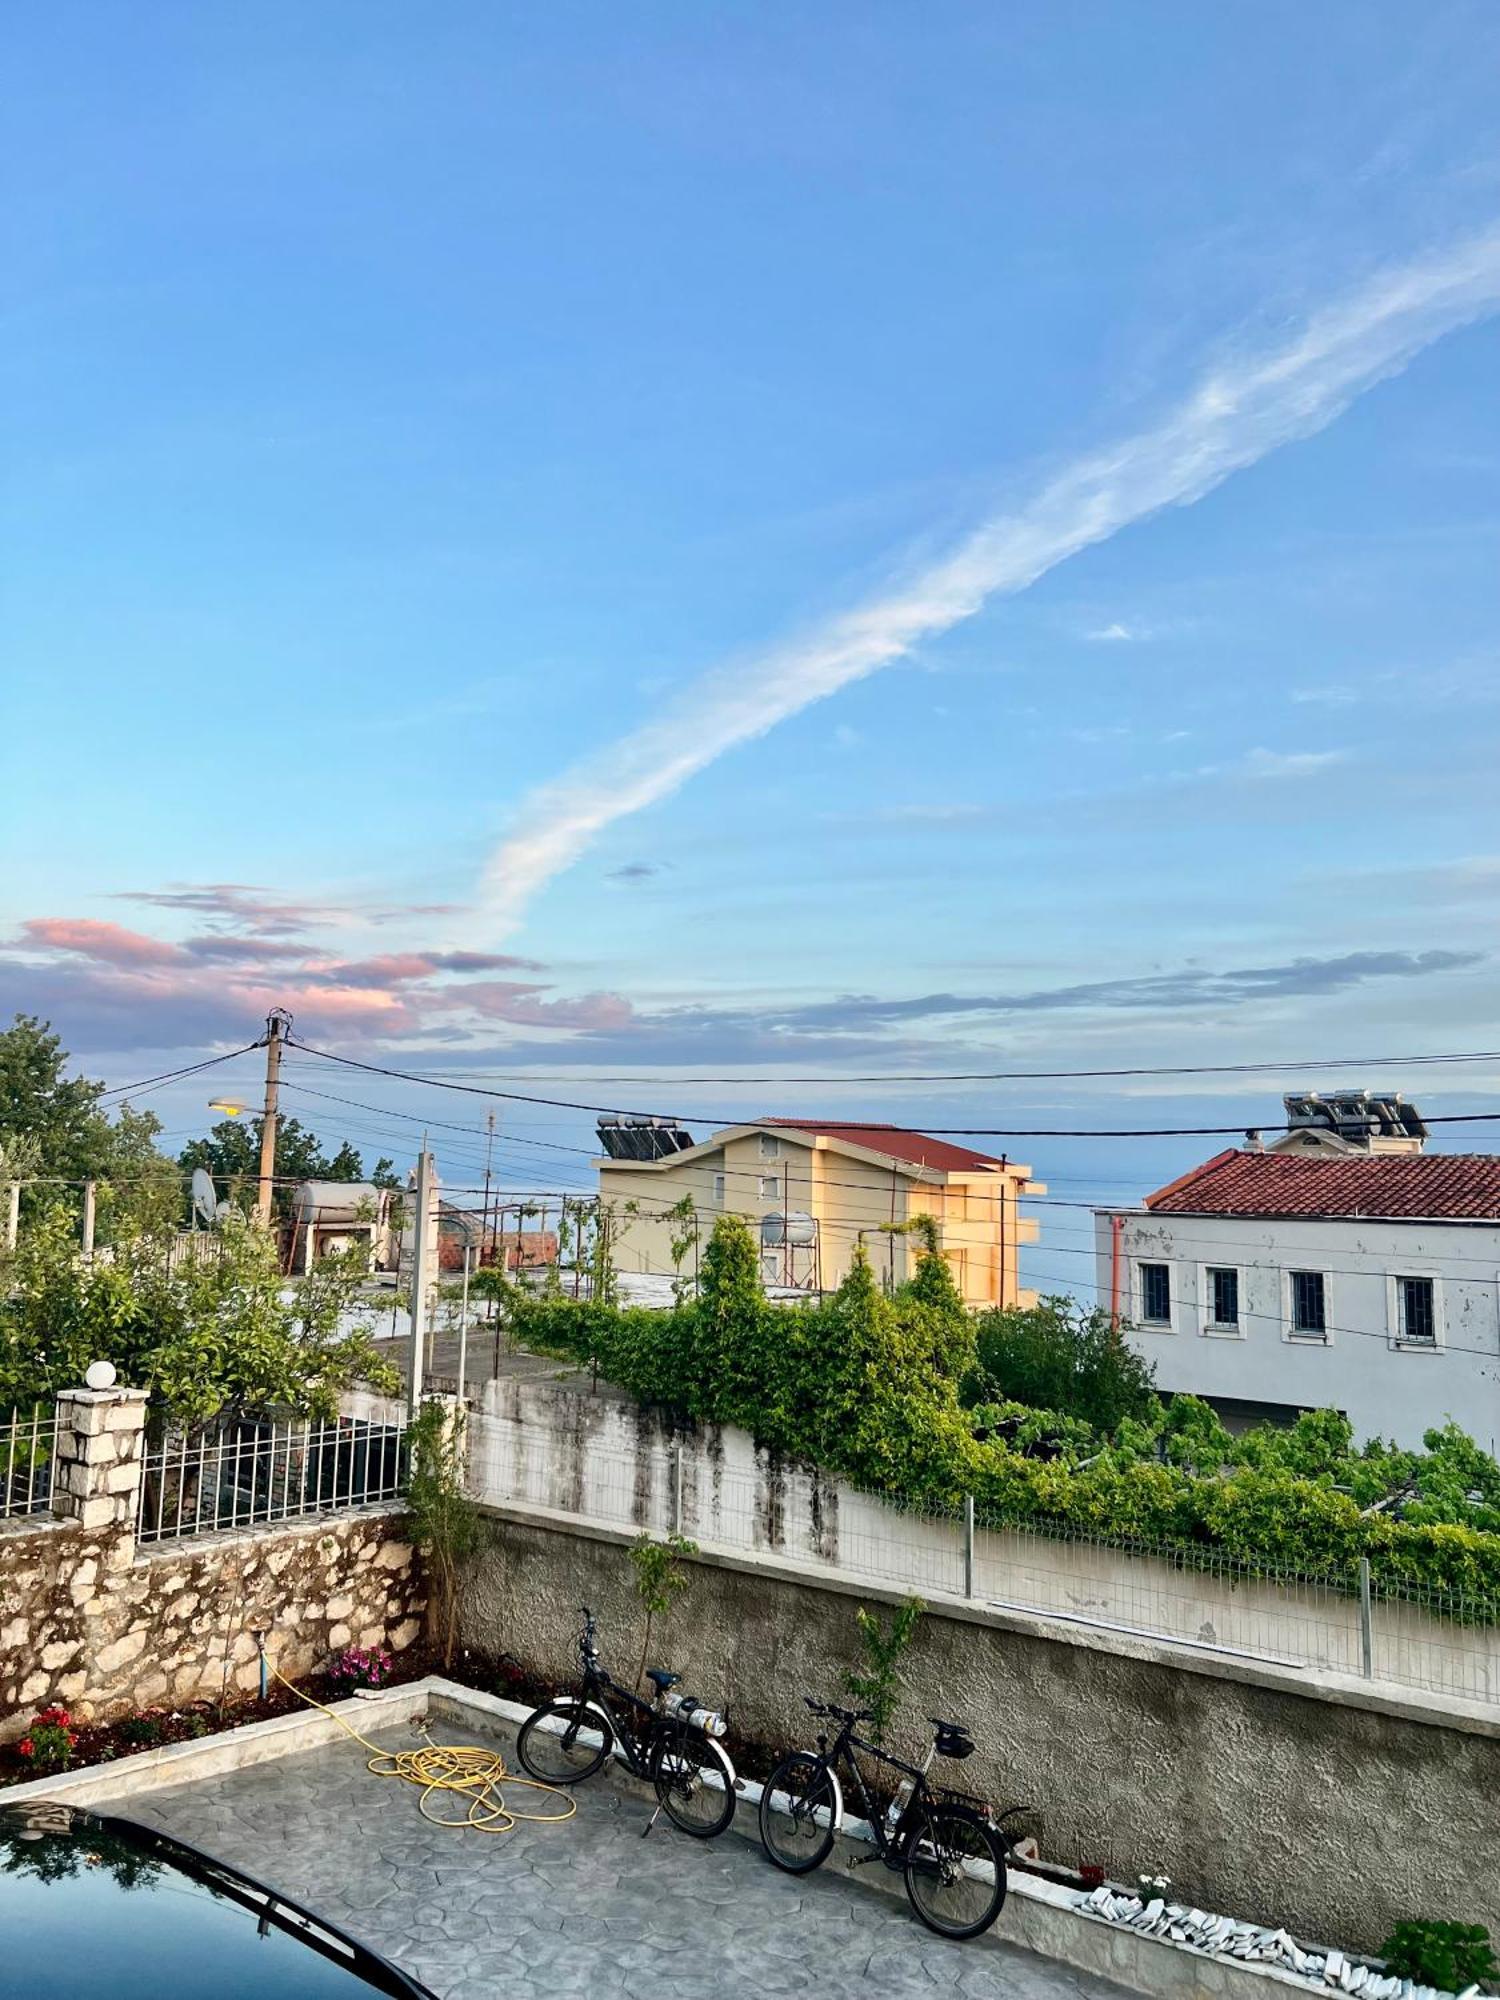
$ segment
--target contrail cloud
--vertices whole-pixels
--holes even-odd
[[[1193,504],[1236,471],[1326,427],[1360,394],[1399,371],[1441,336],[1500,308],[1500,230],[1490,230],[1429,258],[1384,270],[1357,291],[1318,313],[1287,343],[1218,368],[1159,424],[1075,462],[1044,484],[1029,503],[982,524],[945,557],[890,591],[731,668],[714,669],[686,685],[648,722],[527,795],[483,876],[481,910],[499,934],[514,929],[539,890],[576,860],[604,828],[666,797],[727,751],[971,618],[993,597],[1018,593],[1070,556],[1167,507]]]

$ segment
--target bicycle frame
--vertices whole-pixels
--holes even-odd
[[[879,1857],[888,1862],[898,1852],[912,1808],[932,1796],[927,1776],[936,1750],[931,1746],[921,1766],[912,1765],[855,1733],[853,1723],[843,1722],[830,1750],[826,1733],[818,1734],[819,1761],[831,1780],[834,1792],[833,1830],[839,1833],[843,1820],[843,1785],[839,1775],[840,1764],[848,1770],[858,1795],[858,1803],[869,1825]],[[912,1780],[912,1790],[894,1827],[887,1827],[886,1810],[872,1797],[854,1752],[863,1751],[885,1767],[898,1772]]]
[[[645,1777],[652,1736],[660,1720],[660,1707],[620,1684],[595,1660],[585,1660],[581,1682],[575,1695],[580,1707],[591,1703],[603,1713],[609,1722],[617,1746],[623,1751],[627,1765],[635,1775]]]

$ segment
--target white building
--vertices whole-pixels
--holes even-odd
[[[1419,1447],[1424,1430],[1452,1419],[1492,1453],[1500,1442],[1500,1156],[1428,1155],[1411,1146],[1388,1149],[1312,1142],[1303,1150],[1228,1150],[1147,1198],[1142,1209],[1096,1211],[1099,1297],[1128,1329],[1129,1342],[1154,1363],[1158,1389],[1202,1395],[1231,1422],[1331,1406],[1347,1414],[1359,1438],[1379,1434]]]

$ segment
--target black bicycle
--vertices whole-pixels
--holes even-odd
[[[1006,1898],[1006,1842],[994,1828],[982,1803],[928,1782],[933,1757],[964,1759],[976,1748],[965,1725],[933,1718],[934,1740],[921,1766],[910,1765],[855,1733],[859,1723],[872,1719],[870,1711],[852,1711],[806,1698],[813,1715],[839,1723],[831,1748],[825,1731],[817,1735],[817,1752],[795,1752],[784,1760],[764,1786],[760,1806],[760,1830],[765,1851],[774,1864],[793,1875],[811,1872],[827,1858],[842,1823],[844,1791],[839,1770],[846,1771],[859,1807],[870,1826],[875,1852],[869,1857],[903,1873],[906,1892],[916,1914],[931,1929],[951,1939],[974,1937],[993,1924]],[[868,1789],[855,1754],[858,1750],[901,1777],[885,1807]]]
[[[539,1706],[522,1725],[518,1737],[519,1760],[532,1777],[550,1785],[571,1785],[596,1774],[616,1749],[634,1774],[651,1782],[660,1807],[682,1831],[698,1838],[713,1838],[729,1827],[736,1805],[736,1776],[730,1759],[717,1738],[724,1730],[724,1720],[691,1695],[673,1693],[682,1677],[662,1669],[647,1670],[657,1695],[650,1702],[613,1679],[600,1665],[594,1616],[585,1606],[579,1647],[582,1675],[578,1691]]]

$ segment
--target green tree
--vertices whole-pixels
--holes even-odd
[[[257,1115],[247,1120],[229,1117],[214,1125],[206,1137],[188,1142],[177,1158],[184,1175],[200,1167],[210,1174],[221,1194],[236,1200],[247,1210],[253,1205],[258,1183],[263,1116]],[[361,1153],[349,1142],[343,1142],[331,1157],[325,1154],[317,1136],[293,1117],[279,1116],[276,1137],[276,1183],[272,1204],[280,1215],[289,1212],[293,1185],[301,1180],[364,1181]]]
[[[674,1601],[689,1589],[689,1575],[682,1567],[682,1560],[698,1554],[697,1544],[674,1533],[660,1543],[644,1531],[633,1543],[628,1551],[633,1570],[636,1594],[645,1611],[642,1651],[634,1684],[639,1687],[646,1669],[654,1619],[668,1611]]]
[[[108,1121],[98,1106],[103,1084],[63,1074],[70,1059],[58,1036],[39,1018],[17,1014],[11,1028],[0,1034],[0,1149],[20,1140],[29,1146],[33,1174],[47,1180],[80,1181],[95,1175],[107,1150]]]
[[[1123,1420],[1149,1421],[1157,1409],[1153,1367],[1127,1344],[1101,1308],[1086,1309],[1068,1296],[1048,1296],[1031,1308],[1004,1308],[981,1315],[976,1326],[977,1364],[963,1384],[962,1399],[967,1405],[1017,1402],[1083,1419],[1101,1433],[1110,1435]]]
[[[926,1606],[920,1598],[912,1597],[896,1611],[887,1626],[865,1607],[857,1607],[856,1618],[864,1659],[863,1669],[849,1671],[844,1678],[844,1690],[867,1705],[870,1712],[870,1737],[877,1745],[882,1744],[895,1712],[899,1691],[898,1680],[900,1659],[911,1643]]]
[[[407,1431],[411,1458],[407,1498],[412,1542],[425,1558],[428,1587],[428,1630],[433,1643],[442,1645],[445,1669],[451,1666],[457,1638],[459,1593],[463,1562],[478,1549],[482,1531],[478,1509],[468,1492],[464,1466],[464,1414],[461,1408],[428,1399]]]
[[[331,1419],[337,1415],[339,1393],[359,1380],[395,1394],[400,1378],[372,1339],[374,1309],[360,1306],[367,1265],[359,1249],[322,1263],[296,1288],[285,1285],[270,1236],[246,1224],[228,1224],[219,1234],[216,1255],[207,1261],[176,1256],[173,1232],[129,1238],[110,1257],[86,1262],[77,1255],[76,1222],[69,1208],[57,1203],[34,1218],[7,1269],[8,1290],[0,1305],[0,1402],[27,1404],[65,1387],[77,1386],[91,1361],[113,1361],[123,1383],[151,1390],[157,1412],[183,1422],[276,1406]]]

